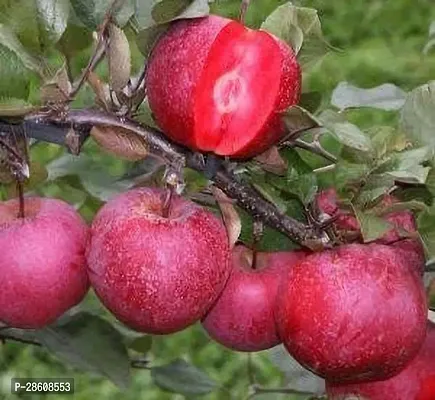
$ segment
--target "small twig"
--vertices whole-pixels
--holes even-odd
[[[98,40],[95,51],[94,52],[86,67],[83,71],[77,82],[74,85],[69,95],[72,100],[79,91],[87,79],[90,72],[93,71],[102,59],[104,55],[106,50],[105,45],[105,38],[103,37]]]
[[[294,139],[296,140],[288,141],[284,142],[284,144],[290,147],[295,147],[300,148],[306,150],[323,157],[329,161],[335,163],[338,161],[336,157],[332,154],[325,150],[318,141],[314,141],[310,143],[306,142],[301,139]]]
[[[245,19],[246,13],[250,4],[250,0],[242,0],[241,3],[239,17],[239,21],[243,24],[245,23]]]
[[[162,212],[162,217],[164,218],[168,218],[170,214],[173,196],[174,194],[174,188],[173,186],[169,186],[166,190],[166,193],[165,198],[163,203]]]
[[[111,21],[115,12],[122,6],[125,0],[114,0],[109,8],[105,14],[103,21],[99,28],[97,42],[96,47],[85,69],[81,75],[78,81],[74,86],[70,94],[70,97],[72,100],[81,88],[87,79],[90,72],[93,71],[102,59],[105,53],[106,49],[106,30],[108,25]]]
[[[263,235],[264,227],[262,221],[258,219],[254,219],[253,224],[253,232],[252,249],[253,253],[251,254],[253,255],[252,262],[252,269],[256,269],[257,267],[257,262],[258,250],[259,244]]]
[[[254,398],[256,395],[261,394],[270,394],[274,393],[287,394],[291,394],[307,396],[311,396],[314,394],[307,392],[297,391],[297,390],[287,387],[280,387],[270,388],[264,387],[257,385],[253,385],[252,384],[251,389],[252,392],[248,398],[249,399]]]
[[[138,91],[145,79],[147,72],[147,64],[146,62],[142,68],[141,72],[135,85],[131,90],[131,94],[133,95]]]
[[[323,167],[320,167],[313,170],[313,173],[318,174],[331,171],[335,169],[336,168],[336,164],[330,164]]]

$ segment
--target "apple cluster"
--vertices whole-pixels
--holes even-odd
[[[134,330],[155,335],[172,334],[199,322],[213,340],[235,351],[251,352],[264,350],[283,343],[289,354],[305,367],[326,380],[328,397],[335,400],[351,395],[362,396],[372,400],[435,400],[435,326],[427,321],[427,302],[422,278],[425,260],[422,245],[416,237],[416,224],[411,211],[395,211],[382,216],[392,227],[380,238],[365,244],[356,215],[343,207],[334,188],[317,194],[316,204],[321,216],[335,221],[331,227],[339,237],[351,234],[352,242],[319,252],[303,251],[260,252],[241,243],[231,248],[225,226],[217,215],[189,200],[159,188],[137,188],[121,194],[107,202],[99,211],[89,228],[73,207],[59,200],[31,197],[25,199],[25,217],[19,217],[20,201],[12,200],[0,203],[0,321],[11,327],[37,329],[50,324],[83,299],[91,286],[105,307],[120,321]],[[252,30],[235,21],[212,16],[175,22],[152,50],[146,80],[150,106],[160,127],[174,140],[192,149],[239,158],[251,157],[270,147],[284,132],[278,114],[299,100],[302,74],[293,51],[281,40],[266,32]],[[393,205],[396,199],[385,195],[380,206]]]
[[[53,322],[67,310],[82,301],[91,284],[102,303],[121,321],[132,329],[149,334],[171,334],[200,321],[211,338],[224,346],[237,351],[260,351],[283,343],[289,353],[304,366],[327,380],[327,390],[333,400],[350,393],[365,396],[371,399],[430,400],[435,392],[435,327],[427,321],[427,306],[422,277],[423,252],[417,239],[393,240],[404,231],[415,232],[415,224],[411,211],[389,213],[384,218],[392,223],[391,230],[374,242],[366,244],[357,242],[316,253],[300,250],[284,252],[256,252],[241,243],[230,249],[224,224],[215,214],[180,196],[173,195],[168,205],[167,191],[159,188],[138,188],[119,195],[108,202],[100,209],[89,228],[71,206],[59,200],[45,198],[26,198],[26,217],[18,218],[19,202],[13,199],[0,204],[0,268],[3,278],[0,282],[0,320],[10,326],[21,328],[41,328]],[[316,198],[322,212],[334,217],[338,230],[345,225],[358,229],[353,216],[341,211],[335,191],[325,191]],[[397,393],[394,397],[381,397],[388,393]]]

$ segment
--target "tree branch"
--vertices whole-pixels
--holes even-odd
[[[204,155],[194,152],[170,141],[159,130],[141,124],[129,118],[121,117],[102,111],[89,109],[64,111],[60,113],[55,110],[43,110],[37,113],[27,116],[24,122],[28,131],[28,136],[43,140],[60,144],[65,141],[65,129],[75,129],[82,133],[82,144],[86,139],[92,126],[105,126],[118,127],[131,132],[143,138],[149,147],[149,152],[163,160],[174,169],[179,170],[186,166],[202,173],[210,173],[204,160]],[[288,236],[291,240],[306,248],[314,250],[320,250],[329,246],[328,237],[317,227],[305,224],[288,216],[280,211],[249,184],[229,169],[225,163],[221,163],[211,175],[210,179],[242,208],[255,218],[260,220],[269,226]]]

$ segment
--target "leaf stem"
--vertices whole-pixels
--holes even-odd
[[[330,153],[321,146],[320,142],[316,141],[314,141],[310,143],[306,142],[301,139],[295,139],[295,140],[287,142],[285,142],[285,144],[291,147],[295,147],[300,148],[306,150],[323,157],[324,158],[333,163],[335,163],[338,161],[336,157],[332,154]]]

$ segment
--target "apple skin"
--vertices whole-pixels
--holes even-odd
[[[280,336],[289,353],[301,364],[316,374],[332,382],[354,382],[386,379],[400,372],[418,352],[424,339],[426,331],[427,305],[423,283],[418,275],[409,271],[409,267],[393,247],[380,244],[350,244],[322,252],[309,255],[290,269],[288,282],[281,287],[278,295],[277,324]]]
[[[257,253],[256,269],[252,269],[252,251],[243,245],[237,245],[232,252],[232,270],[228,282],[217,301],[203,320],[203,326],[211,338],[228,348],[238,351],[251,352],[264,350],[280,344],[274,317],[274,312],[278,287],[280,283],[284,278],[287,270],[307,254],[301,251],[287,252],[261,252]]]
[[[392,228],[381,237],[375,240],[374,243],[388,244],[392,245],[409,265],[411,269],[422,275],[424,272],[425,258],[423,245],[419,239],[407,238],[401,238],[401,231],[407,232],[411,234],[417,232],[417,227],[414,215],[410,210],[404,210],[389,213],[383,216],[384,220],[391,224]],[[319,193],[316,198],[317,205],[320,211],[330,217],[336,217],[334,225],[338,231],[345,232],[360,232],[360,226],[356,217],[351,213],[339,208],[339,199],[335,189],[331,188]],[[380,202],[383,207],[391,205],[399,200],[390,195],[385,195]],[[362,242],[362,237],[359,241]]]
[[[147,93],[150,107],[160,128],[173,140],[192,149],[238,158],[252,157],[265,151],[283,135],[285,128],[278,114],[300,100],[301,86],[301,70],[293,50],[280,39],[264,31],[254,31],[235,21],[218,16],[211,15],[207,17],[175,21],[158,41],[152,51],[148,65],[146,81]],[[241,54],[247,54],[248,44],[252,44],[254,62],[243,70],[244,77],[251,78],[248,85],[248,92],[241,96],[238,101],[255,103],[254,107],[249,108],[242,124],[232,128],[225,127],[228,122],[224,121],[226,115],[207,114],[213,105],[212,94],[220,75],[209,77],[206,72],[213,69],[223,57],[232,57],[228,55],[236,46],[241,46]],[[204,126],[204,121],[211,121],[216,116],[216,126],[221,126],[219,133],[212,133]],[[206,90],[204,80],[211,80]],[[262,60],[268,68],[261,66],[258,60]],[[228,91],[239,89],[228,86]],[[255,43],[256,36],[261,43]],[[261,118],[256,123],[259,113]],[[201,104],[197,104],[201,96]]]
[[[427,335],[422,347],[417,355],[404,370],[397,375],[387,380],[366,383],[362,383],[347,385],[343,385],[326,382],[326,388],[329,400],[340,400],[344,399],[346,395],[364,396],[368,399],[373,400],[435,400],[435,324],[428,321],[427,326]]]
[[[0,273],[2,277],[0,281],[0,320],[10,327],[35,329],[43,327],[53,322],[65,312],[83,299],[89,288],[86,266],[85,253],[89,233],[88,227],[72,206],[60,200],[45,198],[30,197],[25,199],[25,219],[18,218],[19,201],[15,199],[0,203]]]
[[[230,271],[228,239],[225,228],[220,220],[210,212],[192,202],[177,196],[173,196],[168,218],[162,216],[162,210],[167,191],[156,188],[141,188],[128,191],[107,202],[99,211],[94,219],[91,229],[91,239],[87,255],[91,283],[102,303],[121,321],[133,329],[150,334],[167,334],[182,330],[202,318],[220,294],[229,276]]]

